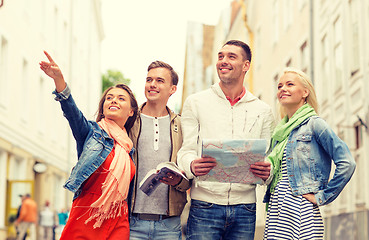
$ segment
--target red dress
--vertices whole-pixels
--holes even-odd
[[[85,222],[89,217],[89,211],[91,204],[95,202],[100,197],[102,193],[101,187],[104,182],[107,175],[107,171],[115,154],[115,147],[104,162],[86,181],[83,187],[83,191],[73,202],[69,217],[66,225],[62,233],[60,240],[75,240],[82,239],[86,240],[93,239],[93,240],[97,239],[102,240],[107,239],[111,240],[118,239],[129,239],[129,225],[128,214],[105,220],[99,228],[92,228],[96,220],[90,221],[86,224]],[[133,162],[131,159],[131,181],[135,173],[135,167]],[[128,208],[126,200],[121,208]]]

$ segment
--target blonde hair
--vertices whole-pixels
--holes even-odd
[[[298,77],[299,82],[309,91],[309,95],[306,97],[305,102],[308,103],[318,114],[318,108],[319,108],[317,99],[314,87],[310,79],[307,74],[306,74],[302,71],[298,69],[297,69],[289,67],[284,69],[283,74],[292,73],[297,75]],[[280,105],[280,115],[282,119],[286,114],[284,107]]]

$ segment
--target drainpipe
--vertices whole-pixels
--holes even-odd
[[[315,74],[314,67],[314,13],[313,4],[313,0],[311,0],[309,1],[310,13],[310,75],[312,83],[314,84],[314,72]]]
[[[364,54],[362,55],[364,56],[360,58],[363,64],[360,66],[363,66],[363,90],[364,94],[369,93],[369,79],[368,56]],[[368,47],[366,43],[366,39],[368,39],[364,36],[368,36],[369,32],[368,29],[361,29],[359,30],[364,30],[361,39],[362,53],[366,53],[368,52]],[[369,125],[369,101],[368,97],[364,97],[364,112],[365,116],[363,116],[365,120],[364,120],[367,125]],[[363,18],[367,15],[365,15],[365,9],[362,5],[361,16],[362,16],[361,20],[364,24],[363,26],[365,26],[365,19]],[[366,139],[368,140],[365,148],[364,146],[364,149],[369,149],[369,139],[369,138]],[[365,132],[368,138],[369,137],[369,130],[367,127]],[[368,19],[367,21],[367,25],[369,23]]]
[[[244,24],[248,32],[249,36],[249,46],[252,51],[254,48],[254,35],[247,21],[247,12],[246,5],[244,0],[239,0],[242,10],[242,13]],[[248,72],[249,77],[247,83],[248,81],[248,90],[253,93],[253,87],[254,89],[253,82],[253,66],[252,63]]]

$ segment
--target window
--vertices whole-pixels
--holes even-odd
[[[286,63],[286,67],[290,67],[292,62],[291,57]]]
[[[351,56],[350,59],[350,67],[351,75],[353,76],[359,69],[359,51],[360,53],[359,44],[359,28],[358,24],[359,20],[358,19],[359,15],[358,2],[357,0],[351,0],[349,4],[350,12],[350,19],[351,23],[349,28],[351,32],[350,36],[351,38],[351,44],[350,42],[351,47],[351,51],[349,51]]]
[[[329,87],[328,89],[329,83],[329,55],[328,42],[327,35],[325,35],[321,41],[321,47],[322,51],[321,52],[322,56],[322,60],[321,67],[322,65],[321,72],[322,92],[322,93],[326,93],[325,94],[321,94],[322,100],[324,101],[328,99],[328,93]]]
[[[46,106],[45,105],[45,98],[44,100],[45,92],[45,86],[44,79],[41,77],[39,80],[39,85],[38,104],[39,108],[38,121],[38,130],[40,134],[43,134],[45,131],[45,110]]]
[[[344,141],[345,141],[344,135],[345,137],[344,132],[344,130],[343,129],[339,129],[337,135],[338,137]]]
[[[306,0],[298,0],[298,9],[301,11],[303,8],[306,2]]]
[[[8,79],[7,72],[8,68],[7,66],[8,60],[8,42],[4,37],[0,36],[0,107],[1,105],[5,106],[6,105],[7,93],[7,83]]]
[[[6,190],[7,190],[7,165],[7,152],[0,149],[0,195],[3,196],[7,196],[8,198],[7,194]],[[5,209],[6,208],[2,207],[0,209],[0,228],[5,228]],[[0,201],[1,206],[5,206],[5,198],[3,197]]]
[[[48,19],[47,18],[47,10],[46,12],[47,6],[47,0],[41,0],[40,6],[41,16],[39,19],[42,21],[39,23],[41,27],[41,31],[42,33],[46,32]]]
[[[253,61],[257,63],[257,69],[260,69],[261,65],[263,62],[262,55],[263,57],[262,49],[263,49],[261,45],[261,27],[258,27],[255,36],[255,49],[253,55],[255,55],[256,52],[257,57],[258,55],[256,62],[254,59]],[[254,57],[252,58],[256,59]]]
[[[55,49],[58,49],[59,47],[59,27],[58,23],[59,17],[58,9],[56,7],[54,10],[54,14],[53,18],[54,22],[53,23],[54,39]]]
[[[290,25],[291,25],[292,21],[292,16],[293,12],[292,8],[292,4],[291,0],[285,0],[284,2],[283,0],[284,11],[283,18],[284,30],[287,30]]]
[[[342,21],[340,17],[338,17],[336,21],[334,23],[334,65],[335,75],[334,77],[335,81],[333,85],[335,91],[342,87],[343,79],[343,70],[342,72],[343,64],[342,41]]]
[[[26,122],[29,118],[29,106],[28,108],[29,102],[29,95],[28,97],[29,89],[28,90],[29,83],[28,83],[30,80],[28,70],[28,61],[24,59],[23,61],[22,72],[22,76],[21,83],[22,81],[21,94],[20,98],[21,96],[22,101],[20,105],[20,109],[22,109],[21,113],[21,117],[22,121]]]
[[[279,14],[278,7],[278,2],[275,0],[273,4],[273,16],[272,18],[274,26],[273,25],[274,33],[274,37],[273,35],[274,41],[275,44],[278,41],[279,37],[279,23],[278,18]]]
[[[61,211],[64,207],[65,209],[66,203],[65,190],[62,188],[60,187],[64,185],[63,184],[65,180],[60,176],[56,174],[54,174],[53,177],[53,181],[54,185],[53,190],[53,195],[54,209],[58,211]]]
[[[363,137],[362,130],[362,126],[360,121],[359,121],[354,124],[355,136],[355,149],[359,149],[362,145]]]
[[[305,41],[300,48],[301,56],[301,70],[306,73],[307,73],[308,69],[309,61],[309,56],[307,42]]]
[[[278,100],[277,96],[278,86],[279,76],[277,73],[274,77],[273,81],[274,87],[274,101],[275,105],[274,107],[275,109],[277,114],[274,115],[276,116],[278,113],[278,117],[280,113],[279,114],[279,109],[276,108],[280,105],[278,105]]]

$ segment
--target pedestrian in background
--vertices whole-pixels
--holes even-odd
[[[54,238],[55,215],[55,214],[50,208],[50,202],[48,201],[46,201],[44,207],[44,208],[40,213],[40,219],[39,224],[41,228],[41,239],[48,240],[53,240]]]
[[[56,236],[60,236],[67,222],[67,220],[69,216],[69,211],[66,209],[62,209],[61,211],[57,213],[58,221],[58,226],[56,228],[55,232]]]
[[[216,159],[207,157],[201,157],[201,147],[203,139],[265,139],[269,142],[274,126],[275,120],[270,107],[244,88],[244,78],[251,65],[251,50],[246,43],[236,40],[230,40],[224,44],[218,53],[216,68],[220,82],[213,84],[211,88],[189,96],[184,103],[182,114],[183,144],[178,154],[178,165],[185,170],[187,176],[193,180],[191,190],[191,204],[187,226],[187,239],[242,239],[249,240],[254,239],[256,216],[256,184],[229,183],[202,181],[196,177],[206,175],[216,164]],[[259,162],[252,165],[250,171],[256,176],[266,180],[270,179],[271,167],[270,162]]]
[[[130,183],[135,173],[135,167],[129,154],[132,150],[133,145],[127,134],[136,119],[138,106],[135,98],[129,87],[123,84],[119,84],[106,90],[100,100],[96,121],[88,121],[77,107],[72,97],[69,87],[64,80],[61,70],[48,53],[44,52],[50,62],[40,61],[40,68],[50,77],[54,79],[56,100],[60,102],[64,115],[68,121],[77,144],[78,161],[65,185],[67,189],[75,193],[69,218],[60,239],[64,240],[68,239],[129,239],[129,233],[128,206],[127,201]]]
[[[22,205],[23,195],[19,195],[19,196],[21,199],[21,203],[18,208],[17,211],[16,217],[15,220],[17,220],[19,218],[20,214],[21,207]],[[15,226],[16,232],[16,236],[20,235],[19,234],[19,231],[18,226]],[[25,240],[25,239],[27,235],[27,233],[26,233],[23,238],[23,240]]]
[[[324,120],[317,115],[318,104],[314,88],[306,74],[299,70],[291,68],[287,68],[279,80],[277,96],[280,106],[282,119],[275,129],[272,138],[273,149],[268,158],[273,164],[274,177],[268,188],[265,200],[269,202],[264,237],[266,239],[323,239],[324,228],[319,206],[328,204],[335,200],[353,175],[355,167],[355,162],[347,146],[333,131]],[[329,180],[332,161],[336,166],[333,178]]]
[[[28,194],[23,195],[22,198],[22,202],[19,216],[15,222],[15,225],[19,233],[17,236],[17,240],[23,240],[26,234],[27,234],[27,230],[30,229],[30,235],[33,236],[35,235],[35,229],[37,221],[37,215],[38,215],[36,202],[32,199],[30,194],[26,193]]]

